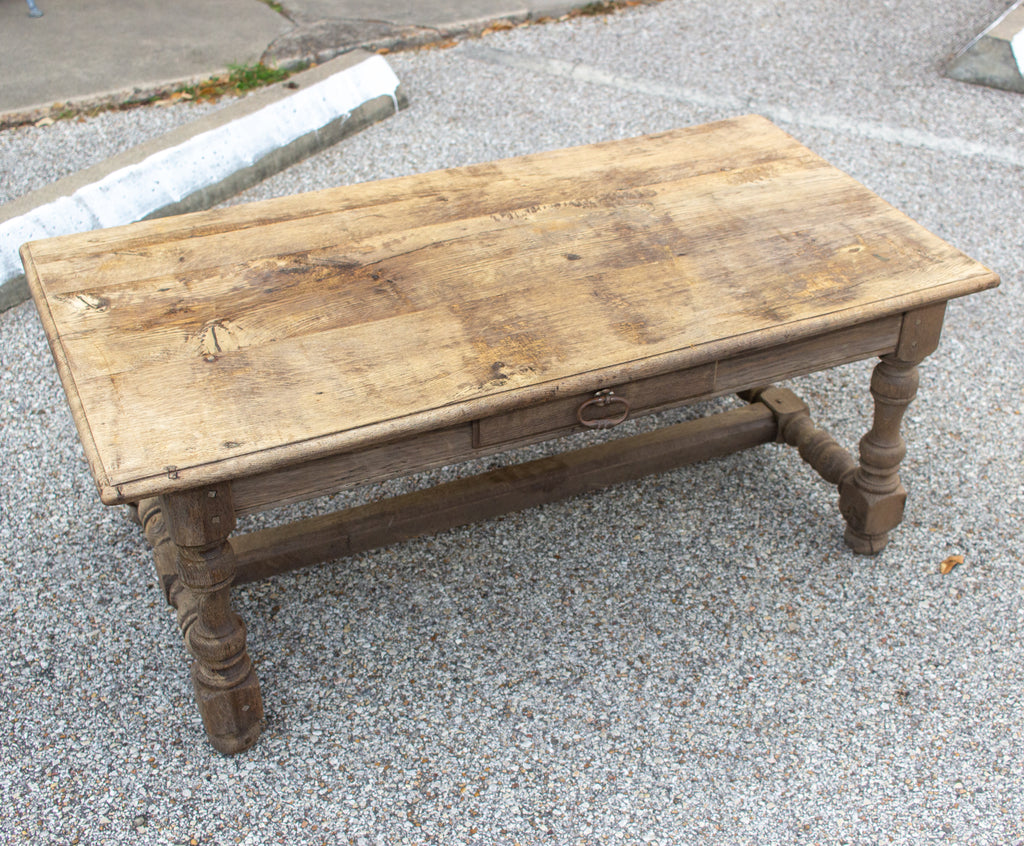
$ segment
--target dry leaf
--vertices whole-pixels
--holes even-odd
[[[55,123],[55,120],[51,117],[45,117],[34,123],[35,127],[43,127],[51,125]]]
[[[961,555],[951,555],[941,562],[939,569],[941,574],[945,575],[950,573],[954,568],[964,562],[964,557]]]
[[[516,28],[516,25],[509,21],[498,21],[485,28],[481,33],[481,35],[487,35],[499,31],[504,31]]]

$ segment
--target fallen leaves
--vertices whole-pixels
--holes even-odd
[[[964,563],[964,555],[951,555],[942,561],[939,566],[939,570],[942,575],[948,575],[955,567]]]
[[[500,31],[505,31],[513,29],[517,27],[516,23],[506,20],[498,20],[483,30],[482,30],[481,35],[488,35]]]
[[[189,101],[194,99],[194,95],[188,91],[180,90],[172,93],[166,97],[153,102],[153,105],[160,106],[164,106],[171,105],[180,101]]]

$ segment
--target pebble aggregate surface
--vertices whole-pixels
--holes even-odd
[[[411,107],[252,189],[237,202],[656,131],[758,110],[957,247],[1001,273],[1002,287],[950,305],[942,346],[922,367],[921,392],[906,417],[908,512],[887,550],[873,559],[856,557],[844,547],[835,494],[789,449],[774,445],[235,590],[267,706],[266,733],[248,754],[226,759],[208,747],[193,703],[187,658],[137,527],[98,500],[32,303],[0,313],[0,716],[0,843],[72,844],[743,844],[790,843],[1024,844],[1024,102],[1019,95],[956,83],[941,76],[942,63],[1002,10],[1002,0],[870,0],[841,8],[823,0],[758,0],[738,6],[701,0],[669,0],[608,15],[513,29],[444,49],[389,55]],[[6,201],[194,117],[211,106],[175,105],[0,132],[0,201]],[[840,442],[854,446],[870,422],[870,361],[794,381],[793,387]],[[391,494],[481,468],[452,468],[245,520],[249,526]],[[730,406],[728,398],[666,414],[679,419]],[[571,440],[514,454],[517,460],[574,445]],[[965,562],[944,576],[938,565],[953,554]]]

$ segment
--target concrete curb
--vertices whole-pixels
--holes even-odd
[[[1024,0],[1018,0],[1009,9],[958,53],[947,68],[947,75],[954,79],[1020,93],[1024,93]]]
[[[406,102],[398,79],[382,57],[362,51],[352,51],[312,70],[291,77],[287,82],[264,89],[230,106],[0,207],[0,312],[24,301],[29,295],[17,249],[26,241],[210,208],[291,165],[396,112]]]

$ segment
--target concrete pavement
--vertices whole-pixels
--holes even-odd
[[[128,3],[110,3],[103,0],[40,0],[41,17],[30,18],[25,0],[0,0],[0,125],[58,115],[68,107],[81,108],[144,99],[182,82],[202,79],[226,69],[229,64],[322,62],[359,46],[375,49],[423,44],[481,30],[498,20],[515,22],[562,14],[583,3],[570,0],[437,0],[425,3],[394,0],[289,0],[283,4],[246,0],[177,0],[173,3],[150,0]]]
[[[39,4],[43,17],[29,18],[24,0],[0,0],[0,74],[5,82],[0,88],[0,115],[13,113],[28,118],[49,113],[53,103],[87,105],[116,102],[148,95],[175,81],[197,78],[225,68],[228,64],[257,62],[268,43],[292,30],[292,23],[258,0],[219,0],[214,4],[199,0],[179,0],[173,3],[151,0],[129,3],[110,3],[103,0],[46,0]]]

